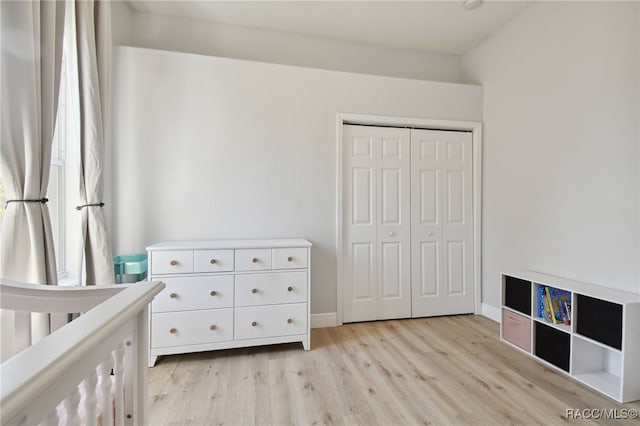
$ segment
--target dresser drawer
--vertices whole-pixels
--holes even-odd
[[[212,343],[233,340],[233,309],[224,309],[182,312],[154,313],[152,317],[151,332],[151,347],[153,348]]]
[[[273,269],[284,269],[307,268],[307,248],[274,248],[272,254],[272,265]]]
[[[235,339],[253,339],[302,334],[307,334],[307,303],[298,303],[300,304],[277,305],[249,307],[235,308]]]
[[[233,250],[196,250],[194,253],[194,272],[228,272],[234,270],[234,254]]]
[[[519,347],[528,352],[531,352],[531,319],[508,310],[504,309],[502,311],[502,335],[503,339]]]
[[[237,271],[266,270],[271,269],[271,249],[239,249],[235,251],[235,266]]]
[[[249,306],[288,303],[306,302],[307,298],[307,271],[299,272],[267,273],[254,274],[237,275],[235,279],[235,306]]]
[[[152,253],[151,262],[151,275],[168,274],[189,273],[193,272],[193,251],[156,251]]]
[[[165,289],[156,296],[152,303],[152,313],[162,312],[181,311],[233,307],[234,297],[234,280],[233,275],[220,275],[216,276],[178,277],[161,279],[166,285]]]

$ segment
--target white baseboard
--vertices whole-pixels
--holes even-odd
[[[330,313],[311,314],[311,328],[337,327],[337,312],[328,312]]]
[[[483,303],[482,304],[482,316],[484,316],[496,322],[500,323],[501,321],[501,316],[500,309],[494,307],[490,305]]]
[[[311,328],[337,327],[337,312],[328,312],[330,313],[311,314]],[[494,321],[499,323],[501,320],[501,315],[499,309],[487,304],[483,303],[481,315],[486,317]]]

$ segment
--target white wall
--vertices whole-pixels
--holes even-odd
[[[336,112],[457,120],[478,121],[481,117],[482,89],[474,86],[362,75],[120,46],[115,52],[114,113],[114,247],[116,253],[136,252],[153,242],[170,239],[305,237],[312,241],[312,313],[336,312]]]
[[[638,2],[537,2],[463,58],[463,70],[468,80],[484,86],[483,229],[483,301],[494,306],[499,304],[498,273],[505,270],[525,268],[640,293],[639,251],[640,132],[638,127],[640,68]]]
[[[120,14],[128,23],[130,33],[126,35],[126,30],[121,33],[117,44],[182,52],[251,60],[272,63],[368,74],[449,82],[461,82],[461,56],[396,49],[357,43],[335,41],[268,30],[233,25],[219,24],[182,18],[148,14],[130,11],[128,16]]]
[[[110,1],[111,11],[111,34],[113,47],[125,43],[131,38],[131,20],[132,12],[124,1]],[[105,177],[104,200],[106,206],[112,206],[113,200],[113,191],[111,175],[113,168],[113,144],[110,142],[114,139],[110,136],[111,127],[107,125],[106,134],[106,139],[108,142],[105,147]],[[113,229],[113,208],[105,208],[105,218],[107,222],[107,229]],[[113,109],[114,105],[111,103],[108,120],[110,120],[114,113]],[[114,252],[115,255],[120,253]]]

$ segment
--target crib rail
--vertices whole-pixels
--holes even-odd
[[[82,287],[78,286],[48,286],[20,283],[0,278],[0,309],[9,309],[15,311],[42,312],[51,313],[85,312],[105,301],[109,298],[125,290],[128,286],[116,285],[89,286]]]
[[[59,417],[59,405],[67,407],[66,424],[79,424],[76,414],[79,403],[79,386],[95,391],[98,375],[102,374],[104,390],[108,391],[106,381],[113,368],[117,387],[130,389],[123,407],[114,409],[117,419],[111,420],[111,403],[105,410],[107,421],[103,418],[102,424],[146,425],[148,330],[148,306],[154,296],[164,288],[164,283],[154,282],[87,288],[51,288],[12,283],[0,282],[0,308],[18,310],[25,308],[33,312],[80,312],[89,309],[85,314],[0,364],[0,411],[2,425],[26,426],[41,424],[57,424]],[[92,394],[88,394],[87,408],[95,407]],[[123,363],[127,364],[127,375],[120,375]],[[87,424],[93,424],[95,419],[87,418]],[[69,310],[70,299],[76,304]]]

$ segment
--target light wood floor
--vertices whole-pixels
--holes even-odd
[[[455,316],[354,324],[339,327],[312,330],[312,351],[303,351],[301,343],[161,357],[150,371],[150,425],[308,425],[332,424],[363,425],[418,425],[581,424],[596,424],[592,421],[565,419],[567,408],[613,408],[640,409],[640,402],[621,405],[532,360],[499,340],[498,324],[480,316]],[[599,421],[599,424],[640,424],[638,420]]]

